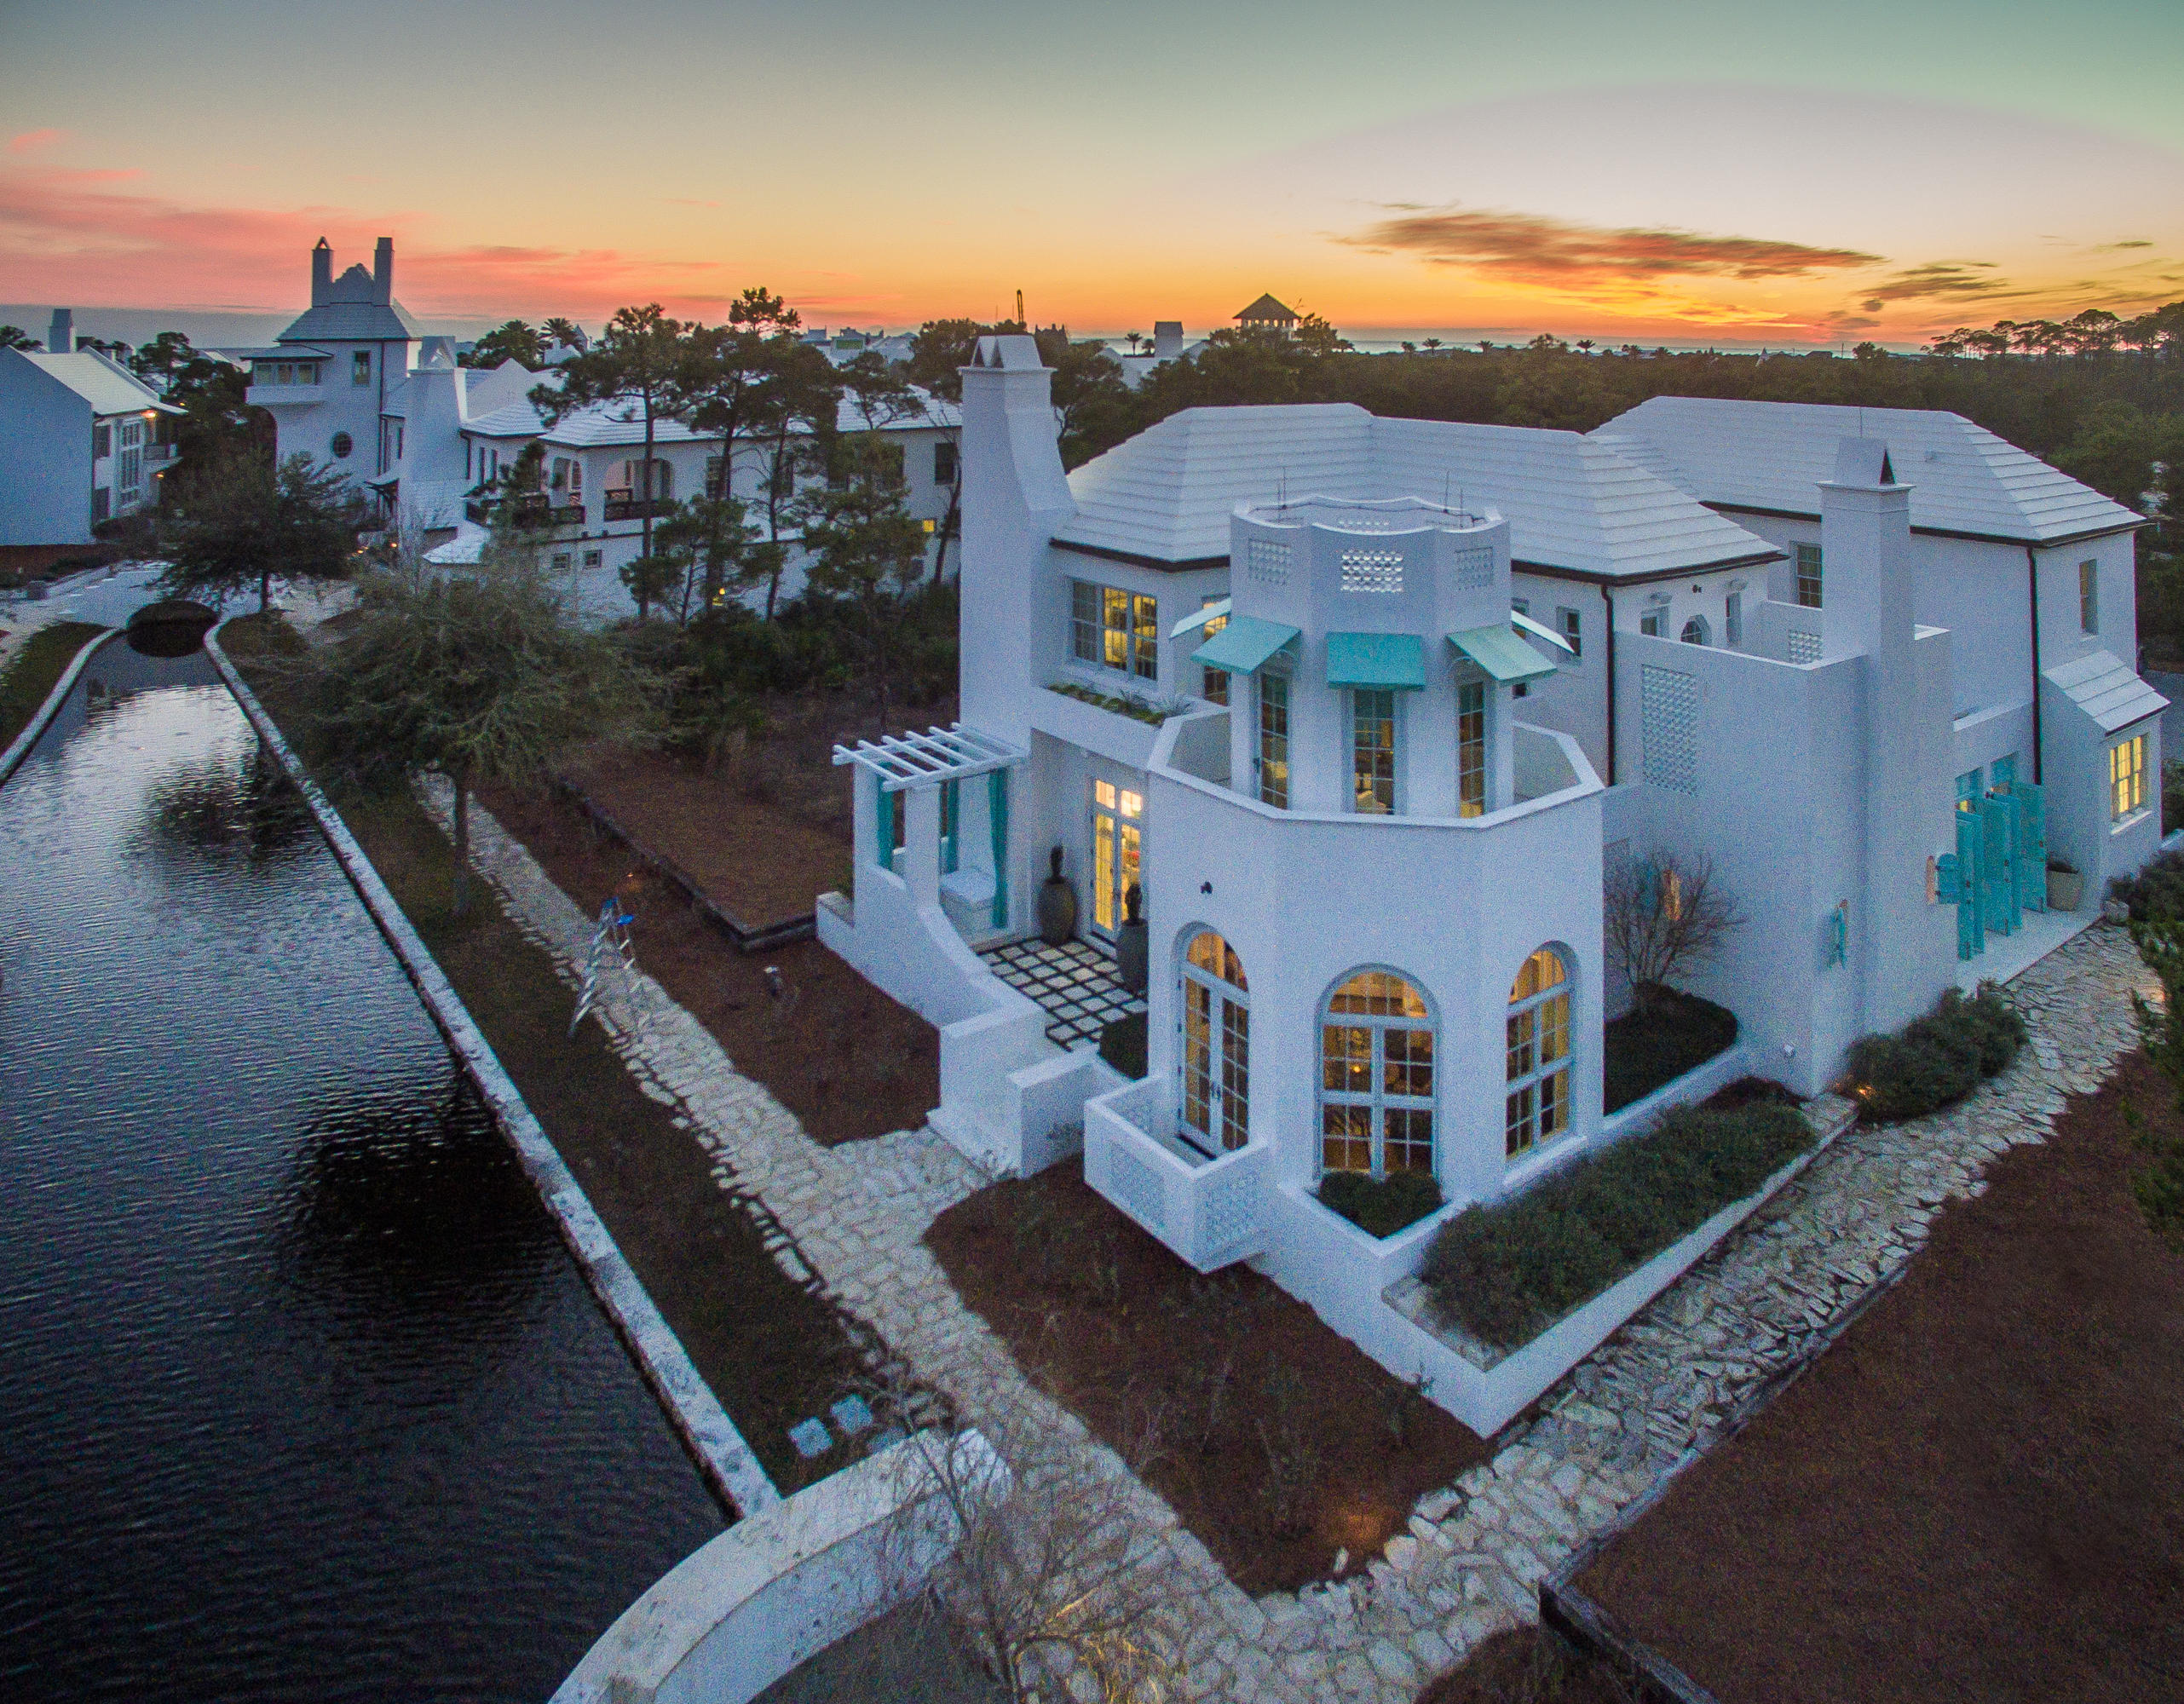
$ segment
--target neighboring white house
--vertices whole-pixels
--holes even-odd
[[[181,413],[136,377],[101,353],[73,350],[66,310],[55,314],[56,348],[43,353],[0,348],[0,545],[51,545],[89,544],[95,523],[156,505],[158,481],[174,463],[176,450],[170,423]]]
[[[323,239],[312,250],[312,306],[268,348],[226,352],[252,366],[249,400],[274,412],[282,458],[300,452],[345,473],[377,499],[388,522],[421,538],[439,561],[475,560],[486,536],[487,498],[493,483],[531,442],[541,446],[547,483],[535,537],[550,570],[568,573],[584,608],[607,616],[634,610],[617,573],[640,552],[646,489],[643,420],[634,406],[611,403],[573,411],[549,427],[529,393],[560,381],[556,371],[533,372],[512,360],[491,371],[458,366],[452,339],[425,337],[393,296],[393,242],[379,239],[372,272],[356,265],[334,277],[331,250]],[[902,453],[908,509],[938,540],[955,500],[958,414],[953,406],[919,392],[913,412],[871,423],[845,400],[837,420],[840,431],[877,429]],[[717,483],[724,457],[721,440],[663,418],[654,423],[651,497],[686,499]],[[763,456],[757,443],[738,440],[729,488],[764,523]],[[792,550],[780,593],[792,597],[804,585],[803,552]],[[862,333],[829,340],[829,358],[841,361],[867,346]]]
[[[1378,418],[1349,405],[1191,409],[1063,475],[1044,369],[1029,337],[988,337],[965,373],[961,722],[837,753],[858,769],[856,896],[821,901],[821,939],[942,1029],[942,1132],[990,1165],[1032,1172],[1070,1151],[1080,1120],[1088,1182],[1201,1270],[1248,1258],[1400,1373],[1433,1373],[1436,1397],[1481,1425],[1514,1410],[1387,1300],[1447,1215],[1516,1193],[1634,1124],[1601,1114],[1602,1029],[1619,996],[1603,953],[1603,878],[1619,860],[1707,855],[1747,921],[1694,987],[1740,1019],[1734,1066],[1817,1093],[1856,1037],[1909,1019],[2044,909],[2047,849],[2071,855],[2091,896],[2152,853],[2158,834],[2158,698],[2131,673],[2132,515],[1954,417],[1758,405],[1651,404],[1596,435]],[[1135,883],[1148,929],[1149,1075],[1135,1084],[1047,1039],[1063,994],[1034,1006],[981,956],[1029,935],[1051,853],[1076,890],[1084,937],[1114,940]],[[1378,1242],[1317,1201],[1318,1179],[1330,1171],[1432,1172],[1448,1206],[1398,1237]],[[1748,412],[1709,435],[1682,424],[1731,406]]]

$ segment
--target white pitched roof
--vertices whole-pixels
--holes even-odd
[[[1354,404],[1196,408],[1173,416],[1069,475],[1079,514],[1056,531],[1056,541],[1157,563],[1225,561],[1235,505],[1313,492],[1359,498],[1461,497],[1496,509],[1508,519],[1516,561],[1616,579],[1680,573],[1775,558],[1775,548],[1602,445],[1570,432],[1430,421],[1378,419]]]
[[[154,390],[104,356],[93,352],[60,354],[20,352],[33,366],[89,402],[95,416],[109,416],[153,411],[176,413],[182,412],[162,402]]]
[[[2100,648],[2073,661],[2043,671],[2045,678],[2060,688],[2107,734],[2160,713],[2170,702],[2111,652]]]
[[[524,396],[467,420],[464,430],[475,435],[498,438],[539,437],[557,447],[641,446],[644,436],[642,412],[635,404],[620,402],[593,405],[571,412],[551,428],[545,427],[536,407]],[[961,423],[957,406],[919,392],[923,412],[882,423],[879,430],[954,429]],[[655,417],[654,444],[718,443],[718,435],[697,432],[678,422]],[[838,407],[837,428],[844,434],[865,430],[864,418],[846,399]],[[539,383],[553,383],[552,377],[543,377]]]
[[[1896,481],[1911,486],[1911,519],[1914,528],[2026,544],[2053,543],[2135,525],[2141,517],[1992,433],[1951,412],[1663,396],[1652,398],[1605,424],[1591,435],[1709,504],[1807,516],[1818,514],[1818,482],[1832,478],[1836,446],[1846,436],[1876,437],[1886,441]]]

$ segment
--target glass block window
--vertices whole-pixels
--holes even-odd
[[[1570,995],[1565,968],[1556,953],[1543,947],[1530,956],[1512,987],[1506,1024],[1506,1158],[1513,1160],[1533,1151],[1568,1130],[1571,1069]]]
[[[2141,733],[2111,747],[2109,752],[2112,820],[2120,820],[2144,807],[2147,736]]]
[[[1395,694],[1390,690],[1356,690],[1352,694],[1354,808],[1362,814],[1392,814],[1395,808]]]
[[[1457,550],[1451,558],[1455,590],[1465,591],[1476,591],[1488,590],[1492,583],[1494,559],[1491,550],[1478,549]]]
[[[2088,560],[2078,567],[2081,631],[2088,636],[2099,633],[2099,584],[2097,561]]]
[[[1340,560],[1340,589],[1346,593],[1399,594],[1402,590],[1404,556],[1401,551],[1381,549],[1357,549],[1342,551]]]
[[[1285,675],[1265,669],[1258,675],[1259,713],[1255,759],[1260,802],[1285,809],[1289,801],[1289,678]]]
[[[1158,679],[1156,598],[1078,579],[1072,582],[1071,655],[1078,660],[1120,671],[1149,682]]]
[[[1647,785],[1686,794],[1696,794],[1697,681],[1694,676],[1649,665],[1641,668],[1641,718],[1644,749],[1642,774]]]
[[[1819,634],[1801,630],[1789,630],[1785,636],[1788,660],[1793,664],[1807,664],[1820,661],[1824,648]]]
[[[1816,608],[1823,607],[1823,555],[1821,547],[1816,544],[1799,544],[1795,546],[1796,602],[1800,607]]]
[[[1255,538],[1247,542],[1246,577],[1254,583],[1271,585],[1284,585],[1288,580],[1293,551],[1288,544],[1272,540]]]
[[[1486,735],[1486,686],[1483,681],[1461,681],[1458,686],[1458,745],[1459,816],[1469,818],[1483,815],[1485,808],[1487,748]]]
[[[1220,935],[1207,930],[1195,936],[1186,949],[1182,972],[1181,1122],[1207,1151],[1230,1151],[1244,1146],[1248,1136],[1249,1027],[1248,983],[1239,957]]]
[[[1394,971],[1366,970],[1350,977],[1331,995],[1322,1020],[1322,1171],[1366,1172],[1377,1177],[1400,1172],[1434,1172],[1436,1028],[1431,1010],[1420,990]]]

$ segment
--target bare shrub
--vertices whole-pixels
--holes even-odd
[[[1605,949],[1626,976],[1641,1009],[1651,1006],[1680,971],[1686,973],[1712,958],[1729,935],[1744,924],[1731,897],[1718,886],[1710,857],[1658,849],[1645,858],[1631,860],[1609,875],[1604,885],[1604,932]]]

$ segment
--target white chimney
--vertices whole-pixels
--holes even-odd
[[[1155,321],[1152,351],[1156,360],[1171,360],[1181,356],[1184,347],[1184,334],[1181,321]]]
[[[76,346],[72,327],[72,311],[66,307],[54,309],[46,343],[47,353],[60,354],[74,353]]]

